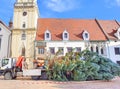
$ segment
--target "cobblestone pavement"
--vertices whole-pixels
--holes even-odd
[[[120,89],[120,77],[117,77],[111,81],[108,82],[104,81],[91,81],[75,82],[59,82],[51,81],[45,80],[47,81],[43,80],[37,80],[39,81],[30,80],[30,78],[19,78],[16,80],[3,80],[3,77],[0,77],[0,89]]]

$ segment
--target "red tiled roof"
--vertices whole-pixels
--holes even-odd
[[[90,20],[74,19],[54,19],[50,18],[52,19],[48,18],[49,19],[45,18],[39,18],[38,21],[38,26],[36,36],[36,40],[39,41],[43,41],[44,39],[44,34],[46,30],[49,30],[50,31],[52,36],[51,35],[52,40],[57,41],[62,40],[62,34],[65,30],[66,29],[69,34],[69,40],[83,40],[82,34],[85,29],[88,33],[89,31],[90,39],[91,40],[95,41],[100,40],[107,40],[106,36],[103,33],[97,24],[95,20]]]
[[[115,20],[98,20],[99,23],[104,31],[107,35],[108,38],[112,40],[116,40],[117,39],[114,35],[115,32],[116,34],[118,27],[119,29],[119,26]]]

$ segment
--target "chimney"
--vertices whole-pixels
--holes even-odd
[[[13,27],[13,23],[11,19],[10,18],[9,27],[11,31]]]

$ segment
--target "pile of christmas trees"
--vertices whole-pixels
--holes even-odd
[[[117,64],[111,61],[110,59],[106,58],[105,58],[101,56],[96,53],[91,52],[87,50],[86,50],[79,53],[71,52],[66,54],[66,56],[60,58],[56,57],[53,59],[52,60],[52,65],[47,65],[46,67],[48,70],[47,74],[49,79],[60,81],[70,81],[68,80],[75,81],[86,81],[91,80],[89,81],[94,80],[110,80],[114,78],[116,76],[120,76],[120,66]],[[51,61],[50,59],[49,61]]]

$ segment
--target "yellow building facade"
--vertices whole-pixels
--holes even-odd
[[[39,15],[39,10],[37,5],[37,1],[35,0],[17,0],[14,5],[14,11],[13,22],[12,37],[12,41],[11,54],[12,52],[11,56],[14,58],[18,58],[21,55],[26,57],[26,58],[30,60],[34,59],[35,52],[34,51],[34,43],[36,34],[37,26],[37,22]]]

